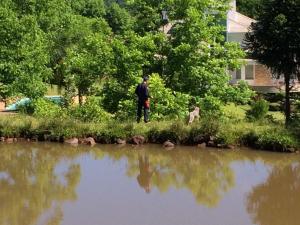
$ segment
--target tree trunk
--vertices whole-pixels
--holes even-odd
[[[289,83],[290,79],[289,80],[290,76],[286,75],[285,76],[285,125],[288,126],[290,122],[291,113],[290,100],[290,87]]]

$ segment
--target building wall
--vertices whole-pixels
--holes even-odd
[[[270,71],[264,66],[260,64],[256,63],[255,66],[255,72],[254,85],[263,86],[275,85],[274,84],[274,79],[272,79],[272,75]]]

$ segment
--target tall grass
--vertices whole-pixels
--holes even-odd
[[[13,137],[34,138],[39,140],[58,141],[62,141],[65,139],[75,137],[81,138],[88,137],[93,137],[99,143],[115,143],[118,138],[128,140],[137,135],[143,135],[148,143],[162,143],[168,140],[178,144],[185,144],[193,145],[205,142],[213,141],[216,146],[243,145],[261,149],[276,151],[295,151],[299,146],[299,138],[292,132],[286,129],[282,124],[265,120],[264,121],[252,122],[238,118],[222,117],[224,118],[206,117],[202,118],[191,125],[188,125],[184,122],[180,120],[174,121],[167,121],[153,122],[146,124],[142,123],[138,124],[129,121],[121,123],[115,120],[99,123],[86,123],[70,119],[48,118],[38,118],[22,115],[9,115],[0,117],[0,136],[5,137]]]

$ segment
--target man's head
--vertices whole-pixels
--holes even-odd
[[[149,79],[149,77],[148,76],[144,76],[143,78],[143,82],[147,83]]]

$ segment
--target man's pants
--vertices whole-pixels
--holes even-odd
[[[149,108],[146,108],[144,104],[145,104],[145,101],[138,101],[137,106],[138,106],[137,109],[137,122],[139,123],[142,116],[142,108],[144,112],[144,122],[148,122],[149,120],[149,110],[150,112]]]

